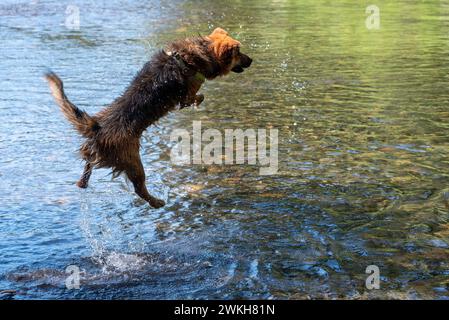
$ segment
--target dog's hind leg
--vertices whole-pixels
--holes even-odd
[[[166,203],[164,201],[154,197],[150,195],[146,187],[145,182],[145,174],[143,166],[139,158],[133,164],[128,166],[125,170],[126,174],[133,184],[136,194],[140,197],[148,202],[152,207],[157,208],[163,207]]]
[[[89,162],[87,162],[84,168],[83,174],[82,175],[80,179],[77,183],[77,186],[81,188],[87,188],[89,179],[91,175],[93,167]]]

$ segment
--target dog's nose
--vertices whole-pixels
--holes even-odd
[[[250,67],[250,64],[251,66],[253,60],[248,56],[245,55],[243,60],[242,61],[242,67],[246,68]]]

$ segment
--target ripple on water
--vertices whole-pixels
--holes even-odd
[[[148,299],[187,298],[198,292],[207,291],[214,291],[227,284],[233,278],[236,265],[229,257],[221,255],[186,253],[181,254],[165,250],[160,252],[146,253],[136,253],[104,252],[102,256],[97,256],[93,258],[81,258],[73,264],[77,266],[81,272],[80,290],[69,290],[65,289],[66,278],[71,274],[65,272],[65,266],[58,268],[36,268],[22,267],[6,274],[4,278],[16,288],[18,298],[25,298],[30,299],[43,297],[41,290],[46,290],[45,298],[80,298],[94,295],[98,298],[128,298],[135,299],[144,298]],[[109,288],[107,293],[103,291],[105,287]],[[130,291],[134,292],[130,296]]]

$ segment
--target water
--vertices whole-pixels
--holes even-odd
[[[0,6],[0,81],[0,233],[0,290],[16,289],[15,299],[56,298],[120,299],[201,298],[354,298],[449,299],[449,185],[448,91],[449,43],[449,1],[377,1],[381,14],[380,30],[368,30],[365,25],[365,6],[353,0],[331,4],[327,1],[157,1],[77,1],[81,19],[80,30],[69,30],[65,25],[67,1],[5,1]],[[64,78],[67,95],[79,106],[94,113],[116,97],[155,50],[171,39],[208,32],[217,26],[227,28],[242,44],[255,63],[247,72],[207,83],[202,90],[207,98],[199,110],[184,110],[167,116],[143,135],[142,154],[150,192],[168,200],[167,206],[156,211],[137,199],[124,178],[112,179],[107,170],[95,170],[89,189],[80,191],[74,184],[83,169],[76,152],[80,141],[53,102],[41,75],[49,66]],[[260,177],[258,167],[245,165],[223,166],[174,166],[170,161],[170,133],[177,128],[191,129],[193,120],[201,120],[203,128],[279,128],[279,175]],[[81,290],[65,289],[65,268],[74,264],[82,270]],[[375,264],[381,269],[381,289],[370,291],[365,288],[366,266]]]

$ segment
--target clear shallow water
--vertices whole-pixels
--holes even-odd
[[[365,6],[348,0],[329,6],[327,1],[184,1],[169,2],[101,1],[93,4],[80,0],[81,30],[69,31],[64,24],[67,4],[56,1],[21,2],[3,1],[0,7],[0,83],[0,288],[17,290],[16,299],[55,298],[156,298],[448,298],[449,269],[448,102],[449,32],[449,2],[379,1],[382,29],[374,31],[365,28]],[[169,199],[166,207],[155,211],[137,199],[123,178],[112,180],[107,169],[94,172],[90,188],[80,191],[74,184],[83,169],[76,152],[80,141],[52,101],[41,75],[49,66],[63,77],[68,96],[79,106],[93,113],[116,97],[155,50],[171,39],[207,32],[217,26],[225,27],[246,46],[255,63],[247,72],[205,84],[206,100],[200,109],[175,112],[147,131],[142,139],[142,154],[150,192]],[[171,131],[176,128],[191,128],[193,120],[201,120],[204,128],[279,128],[279,175],[260,177],[256,166],[174,166],[169,160]],[[84,272],[80,290],[65,290],[65,267],[77,264]],[[382,275],[381,290],[365,290],[365,267],[378,264]]]

